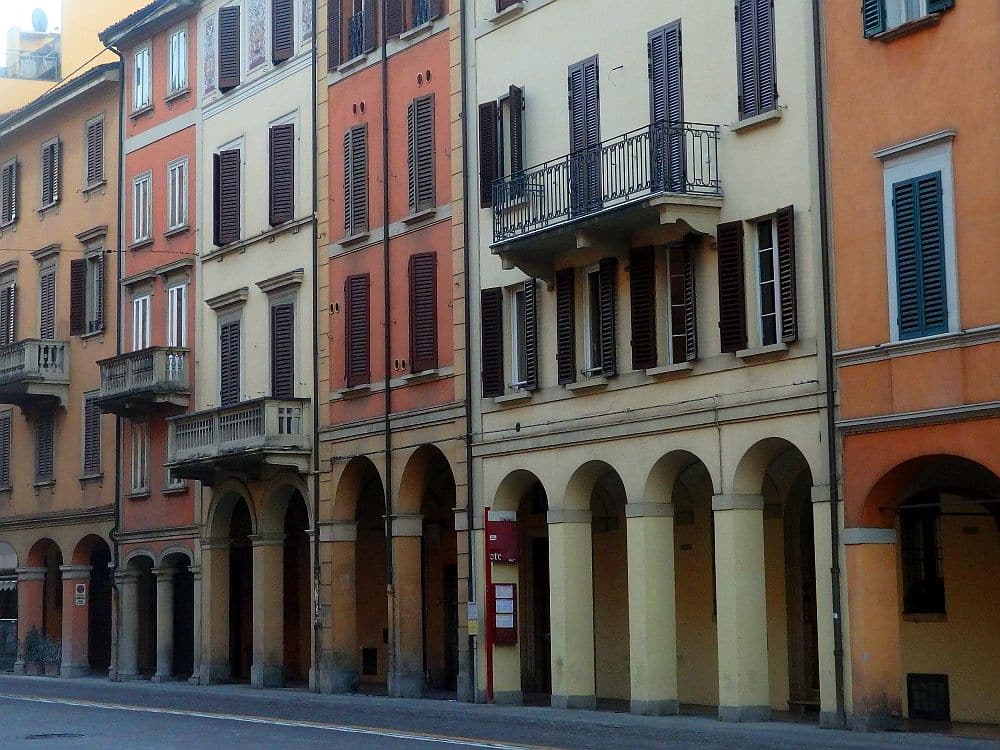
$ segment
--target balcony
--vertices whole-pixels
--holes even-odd
[[[0,68],[0,78],[8,78],[57,82],[60,78],[60,52],[58,43],[50,43],[34,51],[19,50],[8,50],[6,54],[5,65]]]
[[[536,274],[560,251],[586,245],[603,234],[619,239],[642,229],[680,223],[676,232],[681,236],[689,231],[713,235],[722,200],[718,152],[720,128],[716,124],[657,122],[607,140],[590,148],[571,153],[498,180],[493,185],[493,251],[504,259],[506,266],[530,267]]]
[[[167,466],[177,478],[197,479],[208,485],[213,485],[217,471],[240,472],[257,478],[265,465],[283,466],[304,474],[309,471],[312,441],[311,403],[309,399],[280,399],[263,398],[233,405],[168,418],[169,429]]]
[[[69,342],[45,340],[26,339],[0,349],[0,403],[14,404],[24,408],[50,408],[57,405],[65,407],[68,397],[69,375]]]
[[[150,413],[164,407],[188,407],[190,393],[189,354],[188,349],[173,347],[152,347],[99,361],[102,388],[97,401],[103,411],[121,416],[138,416]]]

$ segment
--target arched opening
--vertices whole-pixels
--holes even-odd
[[[352,468],[357,472],[355,509],[356,537],[354,548],[354,568],[356,577],[355,596],[355,623],[357,639],[358,688],[366,692],[385,692],[387,683],[389,639],[388,622],[385,516],[386,512],[383,485],[377,470],[370,460],[365,459]]]
[[[229,527],[229,607],[228,618],[230,679],[234,681],[249,681],[253,654],[253,573],[251,537],[253,528],[250,511],[244,498],[238,498],[233,506]]]
[[[173,678],[184,680],[191,676],[193,671],[194,635],[194,578],[190,568],[190,558],[187,552],[177,552],[166,555],[159,566],[170,574],[168,585],[172,586],[172,604],[170,618],[171,645],[169,657],[170,661],[169,675]]]
[[[35,543],[28,555],[28,567],[44,568],[44,577],[41,595],[41,615],[38,622],[41,633],[54,642],[60,642],[62,637],[63,595],[60,567],[63,563],[62,551],[51,539],[42,539]]]
[[[16,552],[7,542],[0,542],[0,671],[9,671],[13,666],[17,656],[18,634],[18,607],[17,576],[16,569],[18,565]]]
[[[78,544],[73,556],[74,564],[90,565],[88,591],[85,599],[87,608],[87,660],[91,673],[101,675],[106,674],[109,668],[111,659],[112,586],[110,565],[111,559],[111,551],[107,541],[95,535],[89,535]]]
[[[311,659],[310,570],[309,516],[303,496],[297,489],[288,501],[284,519],[283,577],[283,642],[284,646],[283,663],[286,684],[304,684],[308,682]]]
[[[144,555],[138,555],[130,559],[126,568],[135,575],[135,597],[136,607],[135,620],[137,628],[136,635],[136,675],[146,678],[152,677],[156,670],[156,579],[153,572],[154,562],[151,558]]]

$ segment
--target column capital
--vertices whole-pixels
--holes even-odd
[[[15,569],[17,576],[18,582],[43,581],[46,573],[47,569],[43,567],[20,567]]]
[[[584,524],[589,524],[592,519],[592,514],[590,510],[575,510],[558,509],[547,511],[546,516],[547,524],[579,523]]]
[[[321,522],[319,529],[319,542],[349,542],[356,541],[357,537],[357,521],[349,520],[351,521],[343,521]]]
[[[230,542],[228,538],[204,538],[200,540],[201,549],[205,550],[228,549]]]
[[[391,517],[391,528],[393,537],[421,537],[423,533],[423,515],[419,514],[407,514],[405,515],[396,515]]]
[[[895,545],[897,541],[897,533],[895,529],[889,528],[852,527],[843,529],[841,536],[841,540],[844,545],[885,544]]]
[[[650,502],[640,501],[642,502],[630,502],[625,505],[625,518],[654,517],[674,517],[674,507],[672,503]]]
[[[89,580],[93,567],[92,565],[81,565],[71,564],[69,565],[60,565],[59,569],[62,574],[62,580]]]
[[[152,574],[156,577],[157,581],[164,580],[169,580],[173,578],[178,571],[177,568],[171,567],[155,567],[151,569]]]
[[[253,547],[278,546],[284,543],[286,535],[282,533],[270,533],[266,534],[255,534],[248,537]]]
[[[741,510],[758,510],[763,511],[764,503],[762,495],[756,494],[721,494],[712,496],[712,511],[718,511]]]
[[[123,570],[115,572],[115,577],[114,575],[116,583],[126,585],[134,584],[138,581],[139,573],[132,570]]]

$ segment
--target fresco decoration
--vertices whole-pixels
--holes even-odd
[[[216,88],[217,57],[216,46],[216,16],[205,17],[203,39],[203,64],[204,94],[211,94]]]
[[[247,20],[248,42],[248,70],[253,70],[265,63],[266,55],[266,15],[265,0],[250,0],[248,7]]]
[[[301,7],[302,8],[301,17],[302,39],[306,40],[311,38],[313,33],[313,14],[314,0],[302,0]]]

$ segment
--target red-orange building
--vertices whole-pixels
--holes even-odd
[[[994,4],[948,0],[865,0],[860,15],[856,3],[825,3],[826,84],[833,243],[842,462],[847,606],[848,708],[858,725],[894,724],[900,717],[978,722],[1000,722],[1000,543],[1000,296],[1000,274],[995,239],[1000,228],[998,171],[990,165],[1000,146],[995,122],[1000,112],[994,62],[1000,52],[1000,17]]]

